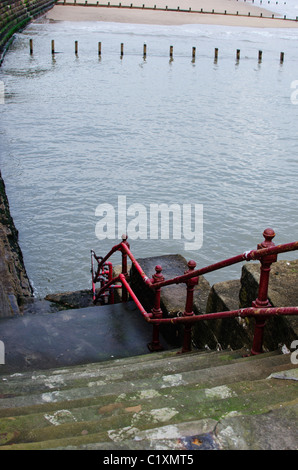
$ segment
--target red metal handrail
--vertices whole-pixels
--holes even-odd
[[[93,296],[95,304],[108,289],[111,293],[111,304],[113,300],[113,288],[122,288],[122,301],[126,301],[128,292],[146,321],[153,325],[153,341],[148,346],[151,351],[161,350],[159,339],[159,324],[180,323],[185,324],[185,332],[182,352],[188,352],[191,348],[191,325],[199,321],[237,317],[255,317],[256,321],[255,331],[251,353],[258,354],[262,352],[263,335],[266,319],[271,316],[282,315],[298,315],[298,307],[272,307],[268,299],[268,290],[270,267],[273,262],[277,261],[277,254],[298,250],[298,241],[275,246],[272,240],[275,236],[273,229],[266,229],[263,234],[265,241],[258,245],[257,249],[248,251],[236,256],[200,269],[195,270],[196,263],[191,260],[188,264],[189,269],[182,275],[166,280],[161,273],[162,268],[156,265],[156,274],[150,279],[145,273],[131,252],[127,237],[123,235],[123,241],[114,246],[104,258],[98,257],[91,250],[92,264],[92,280]],[[236,310],[197,315],[192,311],[194,287],[198,282],[201,275],[244,261],[261,260],[261,272],[258,297],[253,303],[251,307]],[[160,307],[160,291],[163,286],[185,283],[187,287],[185,310],[181,317],[162,318],[162,311]],[[128,282],[127,263],[128,256],[144,283],[155,291],[155,302],[151,312],[147,312],[139,300]],[[122,273],[117,276],[112,277],[112,264],[107,261],[117,250],[122,252]],[[101,288],[95,293],[95,282],[101,282]],[[94,274],[93,257],[98,263],[96,274]],[[122,285],[116,285],[118,281]]]
[[[272,247],[248,251],[236,256],[219,262],[197,270],[191,273],[186,274],[158,283],[159,287],[169,286],[167,285],[182,283],[191,278],[196,276],[200,276],[237,263],[244,261],[258,260],[265,256],[265,255],[276,254],[297,250],[298,248],[298,241],[295,242]]]

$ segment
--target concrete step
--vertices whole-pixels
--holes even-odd
[[[238,429],[242,420],[243,430],[247,421],[242,417],[250,417],[251,426],[256,426],[254,417],[263,416],[268,426],[268,412],[276,420],[276,411],[286,410],[280,417],[281,428],[285,427],[287,431],[287,445],[293,448],[295,438],[290,436],[294,418],[297,414],[297,378],[295,366],[291,364],[289,355],[283,355],[276,352],[252,357],[242,357],[243,351],[179,354],[174,351],[167,351],[163,353],[118,359],[95,364],[32,372],[26,372],[2,376],[0,388],[0,443],[2,450],[25,449],[143,449],[228,448],[235,444],[233,426],[224,427],[225,420],[235,419],[242,447],[257,444],[249,444]],[[279,442],[284,443],[285,432]],[[275,439],[271,447],[278,444]]]
[[[5,344],[5,365],[0,366],[0,373],[10,373],[36,369],[45,369],[103,361],[113,358],[129,357],[148,353],[147,343],[152,342],[152,327],[141,316],[133,302],[91,307],[48,313],[31,314],[0,319],[0,338]],[[169,344],[164,341],[163,345],[165,349],[170,348]]]

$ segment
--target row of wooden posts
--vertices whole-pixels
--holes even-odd
[[[55,55],[55,43],[53,39],[51,42],[51,49],[52,55]],[[125,44],[121,43],[120,48],[120,57],[124,57],[124,45]],[[147,56],[147,46],[145,43],[143,46],[143,57],[146,58]],[[30,54],[33,55],[33,41],[31,38],[29,42],[30,46]],[[196,56],[196,47],[192,47],[192,59],[195,60]],[[239,61],[240,59],[240,49],[236,49],[236,60]],[[173,47],[171,44],[169,54],[170,59],[173,59]],[[280,63],[284,63],[284,52],[280,52]],[[214,59],[217,60],[218,58],[218,48],[215,48],[214,53]],[[259,50],[258,55],[258,61],[261,62],[262,60],[262,52],[263,51]],[[98,42],[98,56],[101,56],[101,42]],[[75,41],[75,54],[78,55],[78,41]]]
[[[58,5],[71,5],[82,6],[101,7],[122,8],[139,9],[165,11],[171,11],[189,13],[211,14],[220,15],[253,17],[255,18],[280,19],[292,21],[298,21],[298,15],[295,19],[293,18],[287,18],[286,14],[282,18],[279,16],[276,17],[275,14],[271,14],[271,16],[263,16],[263,11],[259,14],[251,14],[251,12],[245,13],[240,13],[237,10],[236,13],[229,12],[226,10],[216,12],[213,8],[211,11],[202,9],[198,10],[194,10],[190,7],[187,9],[181,9],[179,5],[175,8],[170,8],[166,5],[165,7],[157,7],[157,5],[151,6],[145,6],[145,4],[139,5],[134,5],[131,2],[130,5],[122,5],[122,3],[114,4],[110,2],[102,4],[98,1],[96,2],[88,3],[88,0],[81,1],[73,0],[73,2],[65,0],[62,0],[57,2]],[[262,4],[262,1],[259,2]],[[270,2],[267,3],[270,4]],[[278,2],[275,3],[278,4]]]

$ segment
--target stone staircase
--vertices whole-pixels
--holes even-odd
[[[244,358],[246,351],[196,351],[186,354],[177,354],[177,350],[167,350],[163,352],[106,360],[102,362],[41,370],[29,370],[0,376],[0,450],[13,450],[78,449],[83,450],[164,450],[251,449],[297,449],[297,369],[291,362],[289,354],[282,354],[278,351]]]
[[[0,450],[43,450],[50,449],[118,451],[189,451],[215,449],[250,450],[293,450],[298,448],[297,423],[298,406],[297,393],[298,368],[296,351],[291,354],[283,337],[279,338],[279,346],[261,355],[250,356],[250,335],[240,348],[233,346],[239,341],[228,339],[230,347],[224,346],[224,350],[217,350],[223,342],[218,334],[223,325],[213,326],[212,335],[205,331],[210,322],[199,332],[203,347],[196,343],[196,350],[187,354],[178,354],[182,338],[180,330],[175,330],[169,335],[162,331],[161,342],[165,348],[163,352],[148,354],[147,344],[152,338],[152,327],[140,315],[133,302],[99,306],[92,305],[90,290],[70,293],[54,294],[44,299],[28,301],[23,314],[0,319],[0,338],[5,345],[5,364],[0,366]],[[170,290],[162,294],[162,306],[171,312],[174,298],[175,308],[183,309],[185,289],[183,285],[175,299]],[[205,310],[211,286],[206,282],[202,282],[195,294],[196,310]],[[175,268],[180,272],[185,259],[162,259],[166,273]],[[206,340],[216,333],[216,349]],[[147,272],[151,273],[156,260],[151,260]],[[240,330],[229,324],[234,337]],[[137,283],[132,272],[131,278],[137,290]],[[278,304],[274,297],[274,290],[269,292],[273,301]],[[219,289],[217,284],[216,291],[219,300]],[[287,269],[294,266],[287,262]],[[237,282],[237,296],[240,290]]]

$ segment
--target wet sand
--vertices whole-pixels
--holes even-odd
[[[88,0],[88,6],[70,5],[57,4],[46,14],[46,18],[52,21],[91,21],[114,22],[141,24],[177,25],[186,24],[206,24],[262,28],[298,28],[298,22],[281,19],[275,12],[275,18],[271,19],[274,12],[254,5],[251,0],[245,2],[234,0],[149,0],[145,3],[141,0],[135,0],[131,2],[128,0],[121,2],[121,8],[118,1],[110,1],[110,5],[108,8],[108,1],[102,0],[99,3],[100,6],[96,6],[97,0]],[[202,8],[204,13],[194,13],[194,11],[201,11]],[[135,7],[140,8],[130,8],[131,3]],[[165,12],[159,9],[164,9],[168,8]],[[145,4],[145,9],[141,7]]]

